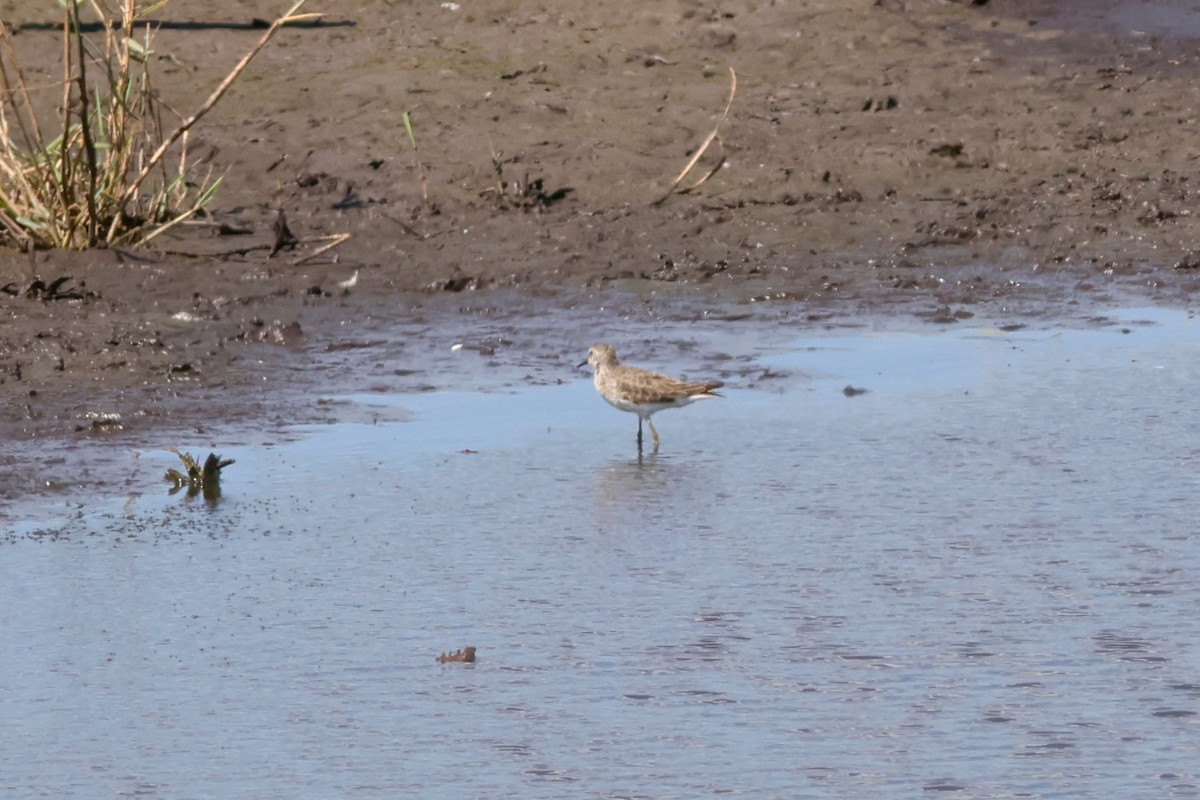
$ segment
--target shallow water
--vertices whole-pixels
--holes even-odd
[[[1076,0],[1062,0],[1047,7],[1053,20],[1072,29],[1110,29],[1129,34],[1171,38],[1200,38],[1200,10],[1194,0],[1111,0],[1105,3],[1083,2]]]
[[[0,617],[6,637],[0,680],[3,797],[325,798],[465,795],[481,797],[904,797],[930,791],[973,797],[1200,797],[1200,542],[1195,467],[1200,449],[1200,323],[1183,315],[1142,309],[1113,316],[1123,322],[1087,330],[880,332],[814,336],[754,357],[763,371],[714,400],[657,416],[663,451],[639,461],[634,450],[635,419],[604,406],[583,374],[564,385],[492,392],[338,398],[356,422],[308,429],[297,443],[220,450],[234,459],[220,504],[161,495],[153,481],[175,456],[143,453],[144,494],[56,512],[59,518],[20,526],[0,548]],[[439,650],[478,646],[477,664],[435,664]]]

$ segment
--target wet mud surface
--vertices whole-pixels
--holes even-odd
[[[639,323],[639,346],[662,362],[692,345],[673,323],[715,319],[768,339],[815,326],[870,324],[874,316],[906,317],[915,325],[1086,320],[1112,303],[1194,307],[1200,282],[1195,179],[1200,29],[1171,3],[951,3],[919,0],[815,1],[800,3],[672,3],[635,7],[614,3],[328,4],[322,24],[283,31],[195,134],[192,151],[226,177],[208,218],[148,250],[0,254],[0,383],[3,498],[85,483],[104,465],[81,466],[69,454],[97,438],[160,447],[162,430],[205,437],[286,435],[287,425],[337,415],[315,395],[321,387],[380,392],[562,380],[586,345]],[[220,3],[166,8],[158,38],[161,93],[180,110],[209,91],[260,35],[252,21],[283,11],[272,2]],[[31,76],[53,82],[59,34],[20,3],[0,2]],[[730,67],[737,71],[737,92],[706,170],[722,152],[725,166],[698,189],[655,203],[717,122],[728,92]],[[282,207],[300,244],[271,256],[274,224]],[[313,238],[350,233],[345,244],[317,256]],[[414,153],[400,122],[409,111],[419,149]],[[712,355],[713,367],[727,378],[739,369]],[[671,329],[667,341],[649,342],[644,331]]]

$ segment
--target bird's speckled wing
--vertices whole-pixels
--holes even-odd
[[[613,376],[618,381],[626,401],[639,404],[670,404],[703,396],[711,396],[714,390],[722,386],[723,382],[685,382],[657,373],[632,367],[621,366]]]

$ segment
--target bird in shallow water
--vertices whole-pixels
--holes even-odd
[[[590,347],[587,359],[578,366],[589,364],[595,368],[594,385],[599,394],[611,405],[621,410],[637,414],[639,421],[637,438],[638,452],[642,453],[643,438],[642,427],[643,420],[649,425],[654,441],[654,452],[658,452],[660,440],[651,418],[654,413],[667,408],[682,407],[696,400],[721,396],[715,390],[725,385],[721,381],[687,382],[647,370],[621,364],[614,349],[605,343]]]

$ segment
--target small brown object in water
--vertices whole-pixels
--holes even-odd
[[[471,663],[475,662],[476,647],[469,646],[458,651],[451,653],[441,653],[436,660],[440,663],[451,663],[455,662],[462,663]]]

